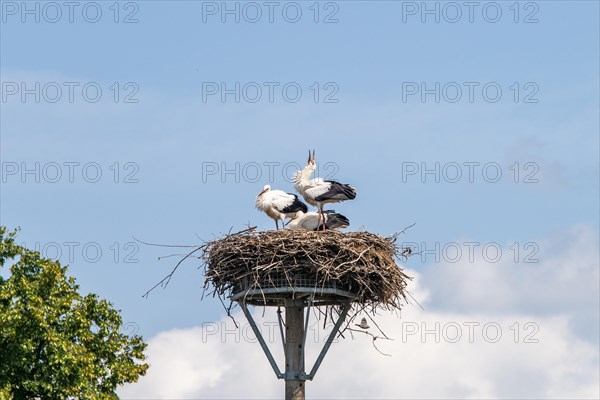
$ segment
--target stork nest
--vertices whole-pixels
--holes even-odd
[[[211,294],[223,299],[240,292],[278,288],[293,289],[298,286],[306,286],[308,277],[309,284],[315,288],[336,288],[350,294],[353,305],[362,309],[369,308],[374,311],[379,308],[394,310],[399,309],[407,302],[407,283],[411,279],[395,261],[410,254],[410,249],[400,249],[396,243],[397,234],[388,238],[367,232],[352,232],[346,233],[335,231],[318,232],[302,230],[257,231],[249,229],[205,244],[202,255],[205,267],[205,288],[212,286]],[[267,305],[267,296],[263,296]]]

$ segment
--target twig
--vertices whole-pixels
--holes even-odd
[[[174,253],[176,254],[172,254],[164,256],[159,256],[158,259],[159,260],[166,258],[176,257],[177,256],[182,257],[186,255],[184,254],[180,254]]]
[[[141,297],[146,298],[148,298],[149,293],[153,290],[160,285],[164,288],[167,286],[171,278],[177,269],[181,264],[184,261],[194,253],[199,250],[204,248],[207,245],[202,245],[193,250],[180,260],[169,274],[150,289]]]
[[[197,245],[172,245],[162,244],[150,243],[142,241],[133,236],[131,237],[136,241],[145,245],[161,247],[168,247],[175,248],[179,247],[186,248],[197,247]]]
[[[375,345],[375,341],[378,339],[389,340],[394,340],[387,337],[384,337],[376,336],[367,331],[358,330],[353,328],[348,328],[349,331],[354,332],[362,333],[368,335],[372,337],[372,343],[375,349],[381,354],[385,356],[391,357],[391,355],[383,352]]]

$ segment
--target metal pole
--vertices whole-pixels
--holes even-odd
[[[304,309],[301,304],[300,306],[285,306],[286,313],[285,318],[286,322],[285,361],[285,400],[305,400],[305,389],[303,353],[304,321]]]
[[[304,325],[303,336],[301,353],[302,371],[305,375],[305,356],[306,338],[308,327],[308,323],[310,315],[310,309],[314,299],[314,293],[309,299],[307,308],[306,313],[306,317]]]

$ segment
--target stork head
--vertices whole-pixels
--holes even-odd
[[[301,170],[297,171],[293,179],[296,185],[300,184],[304,180],[309,179],[316,169],[315,154],[314,150],[309,150],[309,155],[307,163],[305,167]]]
[[[262,190],[258,195],[259,196],[260,196],[265,193],[269,191],[271,189],[270,184],[269,186],[268,184],[264,186]]]
[[[291,219],[294,220],[298,219],[304,216],[306,214],[302,211],[300,210],[296,212],[295,212]]]
[[[309,155],[307,163],[307,167],[311,170],[314,171],[316,168],[315,153],[315,149],[314,151],[313,149],[311,154],[311,150],[309,150]]]
[[[308,159],[307,164],[310,164],[315,162],[315,150],[312,150],[312,153],[310,149],[309,148]]]

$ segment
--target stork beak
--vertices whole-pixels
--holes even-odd
[[[309,153],[307,154],[309,154],[307,162],[307,164],[309,164],[311,160],[311,151],[309,148]]]
[[[312,157],[311,158],[314,163],[315,157],[315,150],[313,149],[312,153]]]
[[[260,196],[266,192],[267,192],[268,189],[265,189],[261,191],[258,195],[259,196]]]

